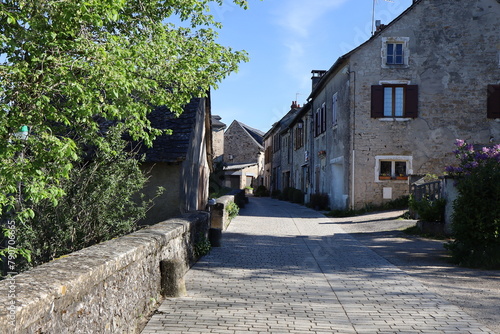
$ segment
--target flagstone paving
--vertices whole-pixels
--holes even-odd
[[[267,198],[251,198],[250,202],[233,221],[227,231],[223,232],[222,247],[212,249],[211,253],[200,260],[186,275],[187,297],[165,300],[141,334],[169,333],[370,333],[494,333],[457,307],[453,305],[346,233],[339,224],[315,211],[302,206]]]

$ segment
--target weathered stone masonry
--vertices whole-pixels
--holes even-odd
[[[166,260],[180,261],[186,271],[194,262],[193,248],[201,233],[206,233],[209,223],[209,215],[205,212],[197,212],[163,222],[117,239],[112,240],[75,252],[56,260],[15,276],[15,281],[0,281],[0,327],[2,333],[138,333],[147,316],[153,312],[157,304],[161,299],[161,285],[160,262]],[[15,284],[16,304],[15,319],[16,327],[8,325],[8,290],[10,284]]]

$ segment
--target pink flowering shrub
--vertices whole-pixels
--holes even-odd
[[[457,139],[455,143],[457,148],[454,152],[459,162],[459,166],[447,166],[445,169],[449,175],[458,176],[467,175],[479,167],[483,167],[488,164],[495,163],[500,163],[500,145],[496,145],[491,147],[483,147],[480,149],[475,149],[472,144],[468,144],[463,140]]]
[[[457,178],[458,198],[453,202],[454,210],[452,227],[455,239],[445,246],[451,251],[453,260],[461,265],[474,267],[495,268],[500,268],[500,145],[489,147],[476,148],[462,140],[456,140],[457,149],[455,153],[459,162],[457,167],[450,166],[446,168],[447,173]]]

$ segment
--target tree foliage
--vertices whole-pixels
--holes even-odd
[[[131,232],[135,230],[139,219],[144,218],[148,208],[152,206],[152,200],[144,201],[139,194],[147,181],[147,175],[140,169],[140,161],[133,150],[128,150],[129,143],[122,139],[121,125],[111,129],[105,139],[106,149],[93,149],[91,161],[82,157],[70,172],[69,179],[62,179],[60,186],[65,194],[59,198],[56,206],[50,204],[48,198],[35,204],[22,200],[21,205],[29,206],[35,213],[35,217],[17,224],[18,236],[16,240],[20,249],[30,249],[33,265],[37,265],[69,253]]]
[[[19,211],[18,201],[21,188],[24,200],[36,202],[48,199],[55,204],[64,193],[61,181],[68,178],[75,162],[79,156],[77,140],[105,151],[107,147],[103,134],[103,120],[122,123],[132,138],[149,144],[160,131],[153,128],[146,117],[153,106],[165,105],[173,112],[180,113],[183,106],[194,96],[200,97],[237,68],[238,63],[246,60],[246,52],[235,51],[216,42],[218,24],[208,12],[210,4],[223,5],[223,0],[194,0],[7,0],[0,3],[0,52],[4,58],[0,68],[0,189],[0,210]],[[14,134],[24,125],[29,126],[30,132],[27,140],[18,139]],[[29,209],[22,212],[18,218],[27,219],[35,214]],[[234,0],[235,4],[245,8],[246,1]]]

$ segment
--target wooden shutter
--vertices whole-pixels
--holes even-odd
[[[405,115],[403,116],[410,118],[417,118],[418,116],[418,85],[407,85],[406,87],[405,104]]]
[[[487,118],[500,118],[500,85],[488,85],[487,106]]]
[[[384,117],[384,89],[382,85],[372,85],[371,88],[371,117],[374,118],[380,118]]]

